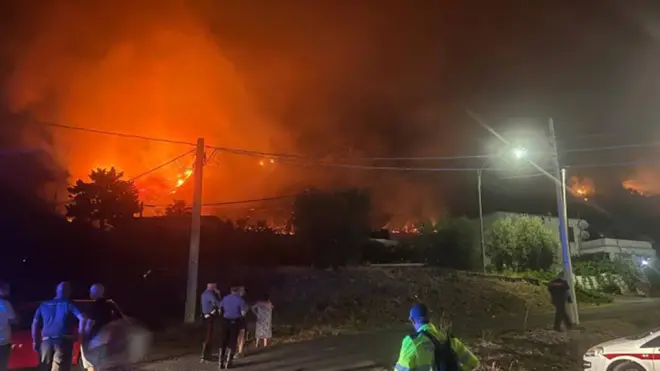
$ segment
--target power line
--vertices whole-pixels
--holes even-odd
[[[269,152],[256,151],[226,147],[212,146],[207,146],[207,148],[236,154],[264,158],[296,160],[314,161],[319,162],[320,166],[373,170],[425,171],[475,171],[479,169],[475,168],[422,168],[387,166],[371,166],[363,165],[343,164],[321,163],[326,160],[293,154]],[[45,126],[87,132],[98,134],[174,144],[194,146],[195,143],[177,140],[131,134],[88,128],[52,123],[40,123]],[[479,154],[479,155],[438,156],[420,157],[377,157],[343,158],[357,161],[421,161],[444,160],[475,159],[492,158],[498,156],[494,155]],[[560,151],[560,153],[594,152],[599,151],[610,151],[614,150],[651,147],[660,146],[660,142],[650,142],[648,143],[635,143],[598,147],[574,148]]]
[[[389,166],[381,166],[359,165],[349,164],[327,163],[322,162],[309,164],[287,160],[280,160],[278,163],[288,164],[302,166],[313,166],[333,168],[355,169],[364,170],[374,170],[397,171],[404,171],[411,172],[415,171],[428,172],[475,172],[480,170],[491,171],[501,171],[504,169],[492,168],[457,168],[459,167],[451,168],[445,168],[411,167]]]
[[[150,174],[172,163],[173,163],[191,153],[195,151],[193,150],[186,152],[171,159],[166,162],[159,165],[145,172],[131,178],[126,181],[132,182],[139,178]],[[57,204],[66,204],[70,203],[74,201],[73,199],[66,200],[58,201],[57,200]]]
[[[643,148],[650,147],[660,146],[660,142],[650,142],[646,143],[636,143],[616,145],[598,147],[576,148],[564,150],[559,151],[563,153],[586,152],[609,151],[623,149]]]
[[[430,161],[470,159],[480,159],[498,157],[495,155],[479,154],[477,155],[466,155],[444,156],[411,157],[356,157],[354,158],[346,157],[340,158],[344,160],[365,161]],[[244,155],[262,158],[281,158],[307,160],[322,161],[328,161],[321,158],[313,158],[301,155],[278,153],[247,150],[222,147],[209,146],[207,147],[215,150],[222,151],[239,155]]]
[[[195,143],[176,140],[139,135],[116,132],[104,130],[80,127],[53,123],[41,123],[41,125],[52,127],[93,133],[97,134],[114,136],[175,144],[195,146]],[[386,160],[395,161],[436,160],[478,159],[496,157],[492,155],[482,154],[478,155],[437,156],[421,157],[367,157],[353,158],[350,160],[361,161],[382,161]],[[255,151],[235,148],[208,145],[207,148],[232,153],[239,155],[246,155],[258,157],[275,158],[282,158],[301,159],[321,161],[323,159],[313,159],[309,157],[295,154]]]
[[[647,165],[660,165],[660,161],[634,161],[630,162],[609,163],[595,164],[586,164],[566,165],[565,168],[595,168],[618,167],[633,167]]]
[[[202,206],[207,207],[220,206],[240,204],[260,202],[265,201],[269,201],[294,198],[297,196],[295,195],[287,195],[285,196],[279,196],[271,197],[256,199],[241,200],[237,201],[219,202],[207,203],[203,203]]]
[[[279,196],[263,198],[232,201],[220,202],[203,203],[202,206],[207,207],[214,207],[230,205],[252,203],[266,201],[270,201],[283,199],[294,198],[297,196],[295,195],[287,195],[285,196]],[[166,207],[170,205],[170,204],[165,205],[161,204],[145,204],[144,207],[154,208],[161,207]]]
[[[184,153],[180,155],[175,157],[170,160],[155,167],[143,173],[133,177],[127,180],[131,182],[137,179],[150,174],[170,164],[175,162],[180,159],[194,152],[196,150],[192,150]]]
[[[102,135],[116,136],[121,137],[135,139],[167,143],[174,144],[184,145],[195,146],[195,143],[188,142],[176,140],[146,136],[131,134],[95,129],[51,123],[41,123],[41,125],[58,128],[80,131],[94,133]]]

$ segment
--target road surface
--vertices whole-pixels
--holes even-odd
[[[250,351],[248,357],[236,361],[235,368],[245,371],[312,371],[391,370],[400,346],[402,338],[409,332],[410,328],[401,328],[350,335],[331,337],[293,344],[283,344],[264,349]],[[644,299],[581,310],[581,322],[588,327],[589,322],[624,317],[630,317],[630,313],[642,313],[648,310],[660,310],[660,299]],[[194,371],[217,370],[217,364],[199,364],[199,355],[193,354],[142,365],[140,370],[149,371]],[[507,320],[493,319],[490,324],[482,323],[474,331],[488,330],[492,332],[523,329],[523,321],[519,318],[512,318]],[[527,320],[527,327],[543,327],[551,323],[551,314],[533,316]],[[456,331],[458,337],[464,332]]]

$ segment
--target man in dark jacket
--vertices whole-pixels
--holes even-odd
[[[552,303],[555,309],[554,329],[557,331],[561,331],[561,323],[563,322],[567,329],[571,329],[572,323],[566,309],[566,304],[572,302],[569,292],[570,288],[568,283],[561,274],[548,283],[548,290],[550,294]]]

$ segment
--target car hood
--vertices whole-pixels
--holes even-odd
[[[623,347],[628,348],[632,346],[638,342],[639,341],[633,340],[631,340],[624,337],[620,338],[619,338],[602,343],[595,346],[596,347],[601,347],[607,350],[619,349]]]

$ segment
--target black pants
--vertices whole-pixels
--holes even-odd
[[[562,322],[563,322],[566,328],[569,329],[572,327],[571,319],[568,314],[566,309],[566,305],[564,302],[558,303],[556,302],[552,304],[555,308],[554,327],[555,330],[560,331]]]
[[[39,371],[70,371],[72,367],[73,347],[73,339],[67,338],[52,338],[43,340],[40,347],[40,358]]]
[[[202,359],[208,360],[210,359],[213,347],[213,342],[215,334],[216,320],[216,316],[211,316],[207,318],[204,318],[205,334],[204,340],[202,346]]]
[[[243,319],[228,319],[222,318],[222,326],[220,342],[220,353],[221,358],[228,353],[233,356],[236,351],[238,337],[240,329],[243,327]]]
[[[8,344],[4,345],[0,345],[0,371],[7,371],[8,369],[8,364],[11,351],[11,344]]]

